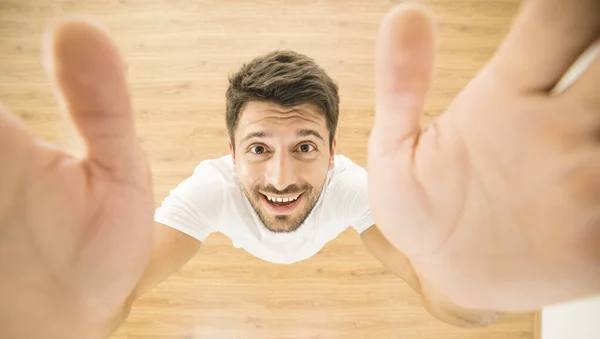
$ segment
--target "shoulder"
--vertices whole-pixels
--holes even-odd
[[[188,204],[197,208],[207,207],[212,208],[216,208],[222,205],[222,200],[224,196],[224,192],[228,177],[232,175],[233,167],[229,165],[227,156],[221,158],[204,160],[195,167],[192,174],[186,178],[170,191],[169,196],[165,199],[165,203],[169,202],[180,202]]]
[[[335,165],[328,187],[329,195],[328,200],[332,201],[332,209],[336,210],[339,218],[349,225],[354,228],[360,233],[367,229],[374,224],[370,211],[370,207],[368,199],[368,175],[366,169],[360,166],[348,158],[342,155],[338,155],[335,159]]]
[[[203,160],[194,168],[193,175],[199,175],[208,174],[217,175],[221,177],[233,176],[233,161],[231,155],[226,155],[219,158]]]
[[[334,159],[334,167],[332,170],[331,177],[329,184],[333,192],[340,193],[347,193],[351,192],[360,193],[364,192],[366,195],[368,177],[366,169],[362,167],[344,155],[336,155]]]
[[[155,212],[155,221],[183,232],[203,242],[207,235],[219,228],[222,217],[226,200],[225,192],[227,171],[227,158],[220,158],[203,161],[195,167],[193,173],[171,190],[160,206]]]
[[[194,186],[202,185],[207,189],[221,189],[233,180],[234,174],[233,163],[231,156],[227,155],[219,158],[203,160],[194,169],[192,174],[181,184],[188,183]]]
[[[353,171],[357,170],[360,171],[364,171],[365,169],[361,166],[359,165],[348,157],[344,155],[340,154],[336,154],[334,157],[334,164],[335,162],[334,170],[337,169],[341,171]]]
[[[343,155],[336,155],[334,159],[334,167],[333,169],[334,175],[341,176],[346,179],[350,179],[356,176],[362,177],[366,177],[367,173],[366,169],[355,162],[349,158]]]
[[[365,203],[368,193],[367,187],[368,181],[367,171],[362,167],[355,163],[347,157],[342,155],[336,155],[335,160],[335,165],[330,174],[326,189],[328,195],[327,200],[331,201],[338,208],[342,209],[342,213],[345,215],[353,209],[358,206],[362,207]]]

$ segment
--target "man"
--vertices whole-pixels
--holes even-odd
[[[196,167],[193,174],[174,189],[155,213],[157,239],[148,269],[135,290],[130,301],[175,272],[193,256],[210,233],[218,231],[228,236],[236,247],[242,248],[259,258],[273,263],[290,264],[309,258],[350,225],[360,234],[366,247],[389,268],[401,276],[418,292],[420,287],[408,261],[387,242],[374,224],[370,213],[367,188],[367,172],[347,158],[336,154],[336,129],[338,121],[338,88],[331,78],[308,57],[291,51],[276,51],[254,59],[230,78],[230,84],[226,94],[226,121],[229,138],[230,154],[217,159],[206,160]],[[458,325],[479,325],[495,319],[496,313],[485,313],[454,309],[448,304],[434,305],[429,299],[425,304],[435,316]]]
[[[289,51],[271,53],[255,59],[232,77],[226,95],[226,120],[229,137],[230,154],[221,158],[203,161],[189,178],[182,182],[166,199],[156,213],[156,221],[170,228],[162,233],[167,238],[180,237],[182,232],[195,239],[189,249],[197,249],[211,232],[219,231],[230,237],[236,247],[241,247],[261,259],[275,263],[293,263],[307,258],[318,252],[325,243],[334,238],[350,224],[361,234],[373,225],[367,198],[367,172],[349,159],[335,153],[336,143],[335,132],[338,121],[338,92],[335,83],[308,57]],[[169,246],[160,251],[173,252]]]
[[[63,336],[67,323],[71,334],[85,337],[110,334],[125,318],[131,304],[137,297],[174,273],[193,256],[210,233],[220,231],[231,238],[234,244],[265,260],[277,263],[292,263],[311,257],[349,225],[358,231],[368,249],[420,293],[420,286],[408,261],[385,240],[371,219],[367,197],[367,172],[347,158],[335,154],[339,99],[336,85],[311,59],[293,52],[275,52],[253,60],[232,77],[227,94],[226,117],[231,153],[221,158],[203,161],[190,176],[174,189],[155,213],[155,233],[151,230],[153,202],[148,170],[138,145],[134,141],[133,125],[121,60],[113,44],[105,33],[87,22],[74,20],[57,27],[45,53],[52,61],[49,69],[61,94],[60,98],[84,136],[91,157],[80,160],[33,139],[18,121],[6,113],[1,116],[2,195],[0,213],[3,217],[0,257],[3,276],[12,276],[0,282],[0,296],[15,309],[0,308],[1,323],[12,323],[7,337],[35,337],[29,321],[39,321],[46,332]],[[426,307],[436,316],[448,322],[463,325],[487,323],[497,315],[458,309],[445,300],[423,293]],[[39,176],[34,186],[21,184],[29,175]],[[51,305],[61,305],[52,311],[55,319],[46,324]],[[81,222],[92,222],[94,226],[80,228]],[[55,221],[54,226],[40,226]],[[23,293],[14,292],[27,286]],[[19,318],[26,313],[30,319]],[[27,306],[36,304],[34,311]]]
[[[390,240],[411,257],[409,262],[400,252],[383,250],[399,257],[398,273],[419,291],[429,309],[446,315],[459,313],[453,302],[469,308],[520,310],[598,293],[598,175],[598,98],[599,60],[591,61],[587,71],[564,92],[550,92],[576,57],[597,38],[599,2],[594,0],[573,2],[530,0],[497,56],[459,97],[448,112],[424,134],[419,133],[418,118],[430,80],[433,60],[433,32],[429,18],[413,6],[399,6],[385,19],[381,29],[377,55],[377,114],[369,158],[372,187],[372,208]],[[52,62],[47,63],[66,107],[86,142],[89,151],[84,159],[76,159],[35,139],[12,115],[0,113],[0,275],[0,298],[6,306],[0,307],[0,325],[6,338],[104,338],[123,317],[116,313],[128,300],[170,274],[151,248],[160,249],[179,242],[187,250],[173,253],[181,263],[195,252],[190,236],[164,236],[175,231],[160,226],[156,236],[150,229],[154,207],[148,169],[136,138],[122,63],[108,35],[82,21],[71,21],[58,26],[44,52]],[[276,190],[242,167],[240,172],[271,194]],[[240,159],[235,138],[231,146],[237,163]],[[282,231],[285,218],[270,225]]]

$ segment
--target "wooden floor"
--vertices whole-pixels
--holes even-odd
[[[224,106],[227,75],[255,56],[276,49],[293,49],[311,56],[340,84],[341,102],[338,150],[362,165],[366,165],[367,139],[373,118],[373,60],[374,40],[381,17],[394,1],[335,0],[231,1],[186,0],[0,0],[0,99],[25,121],[40,136],[78,152],[72,129],[62,120],[42,69],[40,57],[40,36],[44,27],[61,13],[89,14],[101,19],[114,35],[126,58],[137,119],[140,139],[150,158],[153,171],[157,204],[203,159],[220,156],[227,152]],[[307,261],[287,266],[265,263],[232,246],[228,239],[218,234],[210,237],[195,258],[176,275],[137,302],[128,321],[112,338],[288,338],[523,339],[534,338],[534,314],[511,315],[491,327],[474,330],[457,329],[436,321],[423,310],[416,294],[369,255],[354,232],[349,231],[330,243],[317,255]],[[500,42],[517,10],[517,0],[438,0],[424,2],[431,5],[438,16],[440,41],[437,75],[427,107],[427,121],[441,112],[454,96],[487,60]]]

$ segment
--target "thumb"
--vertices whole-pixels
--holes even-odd
[[[375,121],[371,138],[372,151],[384,155],[390,155],[402,149],[409,151],[411,156],[420,132],[420,121],[424,107],[425,99],[432,79],[435,54],[435,31],[432,17],[425,8],[418,4],[406,3],[397,6],[388,13],[382,23],[377,40],[375,74],[376,112]]]
[[[124,65],[116,47],[108,35],[98,26],[82,19],[72,19],[61,23],[45,37],[43,49],[46,69],[58,90],[57,94],[60,104],[69,114],[83,138],[87,147],[88,160],[110,171],[121,171],[137,167],[141,152],[136,139],[130,99],[126,82]]]

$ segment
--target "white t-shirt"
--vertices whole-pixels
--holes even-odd
[[[274,263],[293,263],[309,258],[318,252],[326,243],[335,238],[350,225],[360,234],[374,224],[370,211],[367,192],[367,171],[343,155],[336,155],[334,159],[334,168],[328,172],[325,184],[317,203],[303,224],[296,231],[289,233],[275,233],[267,229],[261,221],[236,180],[231,156],[227,155],[220,158],[202,161],[195,169],[193,174],[173,189],[156,211],[155,216],[156,221],[203,241],[213,232],[220,232],[231,239],[235,247],[242,248],[259,258]]]

